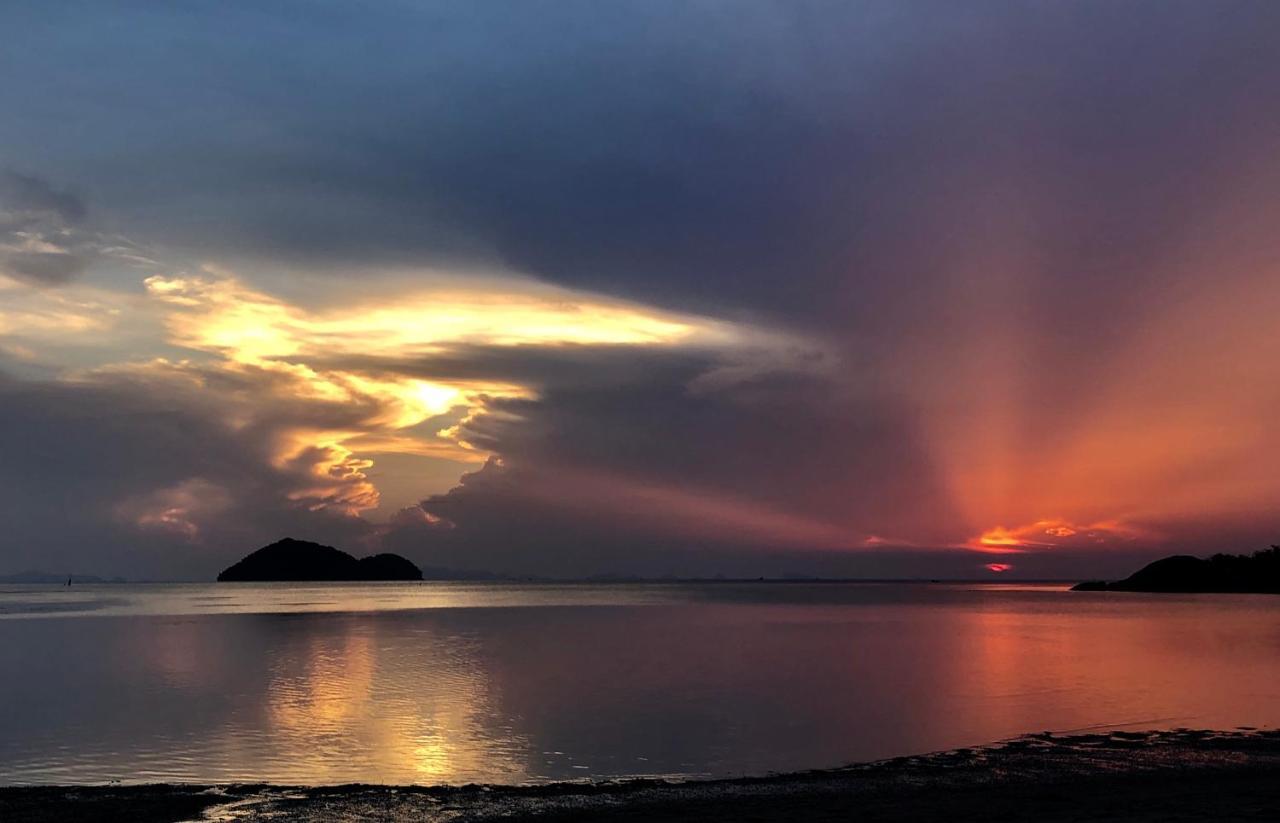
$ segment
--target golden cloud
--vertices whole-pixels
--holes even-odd
[[[1012,528],[995,526],[972,538],[965,544],[966,548],[989,554],[1015,554],[1037,549],[1103,547],[1155,537],[1149,530],[1117,520],[1104,520],[1085,525],[1069,523],[1057,518],[1042,520]]]
[[[383,367],[332,366],[336,362],[425,362],[456,347],[697,347],[726,350],[772,343],[760,332],[706,318],[676,314],[514,279],[477,288],[427,288],[320,309],[304,308],[251,287],[232,276],[209,270],[198,276],[155,276],[145,279],[146,290],[159,312],[168,344],[197,353],[189,358],[162,357],[93,370],[165,385],[167,393],[188,393],[194,402],[217,404],[227,425],[259,437],[269,465],[293,479],[290,500],[302,507],[357,516],[379,506],[381,493],[368,476],[377,454],[396,453],[443,458],[476,465],[487,457],[462,439],[463,423],[489,413],[494,398],[533,398],[535,388],[508,381],[423,379]],[[164,500],[146,510],[161,511],[159,523],[166,522]]]
[[[190,348],[222,352],[234,360],[255,361],[270,358],[349,354],[402,356],[429,354],[449,345],[515,346],[729,344],[739,337],[733,326],[708,319],[685,316],[526,283],[504,291],[444,289],[398,295],[389,300],[358,302],[336,310],[308,311],[252,289],[233,278],[177,277],[152,276],[145,281],[150,294],[178,309],[169,317],[169,329],[174,342]]]
[[[3,303],[0,307],[0,338],[15,337],[37,340],[61,340],[70,335],[104,331],[112,327],[122,313],[120,307],[102,299],[89,290],[75,292],[34,289],[0,274],[0,292],[3,296]]]

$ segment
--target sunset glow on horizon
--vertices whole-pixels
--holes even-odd
[[[140,576],[205,576],[241,548],[289,535],[405,555],[426,565],[530,575],[964,577],[988,560],[1026,578],[1109,572],[1161,554],[1251,550],[1279,540],[1280,281],[1278,120],[1264,80],[1280,72],[1264,26],[1240,26],[1193,5],[1153,18],[1119,8],[1020,9],[978,14],[947,7],[870,15],[856,5],[821,12],[832,41],[786,35],[812,26],[791,9],[747,3],[732,27],[704,7],[594,11],[590,38],[560,9],[515,27],[502,60],[473,46],[492,34],[481,14],[453,9],[443,30],[413,7],[370,9],[351,29],[426,38],[393,62],[331,63],[337,30],[232,56],[237,29],[212,11],[118,25],[95,74],[51,57],[89,47],[48,20],[46,44],[14,46],[32,90],[8,95],[0,173],[0,406],[14,534],[5,566],[120,567]],[[166,80],[164,42],[184,42],[210,74]],[[79,128],[35,102],[70,95]],[[1152,71],[1125,83],[1131,53],[1147,54]],[[716,50],[697,48],[687,31],[724,35]],[[316,77],[313,93],[298,95],[294,77]]]
[[[479,468],[495,451],[470,443],[468,431],[491,413],[518,425],[520,414],[497,409],[506,401],[538,402],[538,381],[432,372],[434,359],[450,359],[456,351],[515,350],[556,353],[609,349],[718,351],[725,364],[737,358],[774,358],[772,369],[789,369],[787,349],[803,345],[778,332],[566,292],[512,282],[508,291],[422,291],[313,312],[249,287],[226,274],[194,277],[145,276],[147,303],[120,295],[102,323],[73,321],[63,328],[68,335],[90,334],[111,351],[110,336],[136,318],[163,332],[153,359],[66,369],[64,379],[79,383],[124,379],[217,404],[231,431],[268,428],[267,465],[294,478],[286,499],[313,511],[330,511],[358,519],[380,506],[381,491],[369,473],[386,454],[452,461],[458,474]],[[878,536],[879,525],[845,521],[838,517],[798,517],[778,511],[773,525],[760,532],[777,544],[851,550],[879,547],[943,550],[950,545],[983,554],[1008,555],[1071,550],[1102,551],[1160,546],[1166,537],[1157,528],[1120,519],[1038,519],[1024,525],[993,525],[970,537],[940,532],[928,521],[896,523],[892,539]],[[662,495],[655,504],[671,513],[689,508],[683,530],[749,534],[755,520],[748,497],[710,509],[694,500],[715,498],[715,491],[646,485],[644,493],[625,477],[602,474],[574,494],[590,489],[598,510],[633,507],[650,494]],[[226,490],[198,475],[173,486],[122,502],[116,509],[140,528],[198,542],[202,533],[199,519],[223,515]],[[996,522],[1031,505],[1069,511],[1066,504],[1124,476],[1108,470],[1073,490],[1060,484],[1070,465],[1058,461],[1053,473],[1022,484],[1027,492],[998,505],[982,504]],[[1139,500],[1116,497],[1114,510],[1159,515]],[[73,285],[53,295],[61,305],[83,305]],[[1156,461],[1175,460],[1187,450],[1177,446],[1151,452]],[[22,337],[22,345],[38,361],[39,337]],[[1124,473],[1157,469],[1160,462],[1128,464]],[[975,505],[973,480],[960,480],[970,507]],[[1107,512],[1107,501],[1099,499],[1082,511]],[[1085,428],[1074,436],[1079,443],[1100,434]],[[184,489],[206,486],[198,503]],[[175,347],[186,356],[164,355],[163,347]],[[1193,438],[1186,448],[1201,449],[1204,441]],[[1008,462],[1007,472],[1028,473]],[[445,489],[418,488],[422,495]],[[83,300],[103,300],[98,292]]]
[[[61,343],[83,334],[105,353],[132,344],[147,327],[162,335],[146,344],[153,357],[78,367],[69,361],[57,378],[81,386],[122,381],[215,407],[229,432],[252,431],[262,440],[264,466],[290,479],[283,493],[288,503],[361,521],[371,512],[384,521],[395,514],[381,506],[387,482],[395,501],[447,491],[447,487],[399,486],[403,479],[375,481],[376,468],[389,454],[456,465],[455,477],[479,469],[500,450],[474,442],[489,415],[506,427],[522,425],[517,405],[541,401],[540,379],[454,366],[457,355],[512,350],[548,356],[616,350],[716,353],[704,376],[690,381],[685,391],[722,392],[805,363],[796,353],[818,345],[781,332],[510,281],[507,291],[417,290],[314,312],[245,285],[238,277],[219,275],[143,277],[147,300],[95,289],[78,297],[79,286],[29,295],[25,314],[8,316],[9,351],[21,351],[28,362],[55,364]],[[1173,436],[1163,448],[1124,429],[1109,435],[1118,411],[1101,407],[1051,453],[1042,450],[1043,469],[1005,450],[1001,472],[1019,482],[994,483],[964,468],[952,482],[967,516],[996,523],[968,537],[957,527],[912,516],[854,520],[840,514],[773,513],[739,492],[642,481],[595,470],[589,483],[571,488],[567,469],[548,487],[527,490],[529,501],[565,494],[594,501],[594,512],[663,509],[682,534],[767,539],[779,548],[943,550],[953,547],[991,556],[1157,549],[1176,536],[1163,521],[1176,499],[1181,516],[1212,505],[1215,498],[1180,489],[1196,477],[1169,475],[1164,467],[1200,459],[1212,436]],[[234,507],[226,487],[197,473],[184,480],[118,501],[115,512],[139,529],[200,545],[210,524]],[[1221,403],[1214,394],[1169,409],[1190,424],[1202,416],[1195,405]],[[1092,454],[1126,454],[1123,463],[1089,470]],[[1019,526],[1018,514],[1039,509],[1080,516],[1033,519]],[[91,306],[96,314],[57,320],[59,307]],[[977,490],[1003,488],[1001,498],[979,499]],[[1259,476],[1254,491],[1260,498],[1274,486]],[[1079,428],[1088,419],[1098,419],[1104,428]],[[1013,565],[993,562],[988,570],[1009,571]],[[56,328],[62,338],[41,337]],[[1179,418],[1165,416],[1166,429]]]
[[[0,425],[0,807],[22,819],[549,819],[759,821],[986,819],[1251,819],[1280,798],[1280,512],[1280,3],[1257,0],[839,0],[570,0],[16,3],[0,11]]]

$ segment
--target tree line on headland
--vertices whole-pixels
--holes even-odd
[[[1207,559],[1186,555],[1176,555],[1153,562],[1123,580],[1112,582],[1097,580],[1083,582],[1072,588],[1077,591],[1114,591],[1192,593],[1280,593],[1280,546],[1273,545],[1269,548],[1248,555],[1215,554]]]

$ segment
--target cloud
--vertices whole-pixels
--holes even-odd
[[[156,392],[202,393],[222,405],[226,416],[242,429],[273,431],[274,466],[306,465],[313,482],[296,492],[300,498],[355,514],[378,506],[379,494],[367,479],[368,454],[382,452],[409,453],[472,462],[483,459],[481,419],[518,420],[518,401],[535,399],[559,370],[602,373],[609,365],[678,362],[692,365],[691,378],[714,376],[723,387],[806,362],[817,345],[766,330],[693,315],[683,315],[511,278],[493,280],[484,287],[424,287],[311,310],[252,289],[232,277],[152,276],[146,287],[161,310],[170,343],[205,355],[185,361],[168,358],[101,367],[98,372],[150,382]]]
[[[93,255],[92,245],[78,228],[85,215],[85,207],[79,199],[69,193],[55,190],[41,179],[0,170],[0,274],[42,285],[54,285],[67,282],[84,271]]]
[[[367,524],[325,511],[314,511],[289,498],[297,481],[288,468],[275,468],[266,457],[268,444],[227,424],[219,405],[209,397],[157,392],[136,381],[103,375],[90,382],[14,380],[0,375],[0,488],[0,517],[7,524],[3,560],[13,567],[70,569],[136,576],[208,577],[233,558],[260,544],[264,535],[294,534],[349,542],[368,530]]]
[[[424,500],[422,508],[432,526],[455,529],[477,515],[473,505],[491,510],[498,507],[497,501],[533,510],[551,511],[580,528],[612,529],[634,539],[672,537],[693,544],[718,543],[738,547],[756,545],[783,549],[792,547],[847,549],[856,546],[856,535],[838,525],[773,508],[757,500],[739,499],[711,490],[641,482],[620,476],[573,472],[559,466],[553,473],[529,469],[513,472],[499,459],[491,458],[479,472],[465,476],[462,483],[447,494]]]
[[[123,425],[133,407],[139,420],[156,413],[189,430],[192,439],[162,458],[154,448],[136,449],[139,483],[93,489],[98,513],[83,519],[119,535],[132,531],[148,541],[214,548],[211,557],[222,557],[232,539],[250,543],[277,537],[262,527],[280,522],[326,524],[366,542],[376,539],[380,530],[363,517],[380,508],[382,495],[374,470],[384,454],[454,462],[458,473],[484,460],[498,441],[514,455],[503,427],[527,433],[540,427],[531,414],[547,391],[581,391],[580,375],[610,370],[605,389],[626,380],[635,392],[656,379],[671,401],[738,390],[785,367],[787,356],[766,356],[770,344],[803,347],[799,341],[762,330],[693,315],[679,315],[512,279],[496,281],[483,290],[419,289],[324,309],[306,308],[254,289],[226,275],[149,277],[149,302],[117,303],[121,327],[134,327],[143,316],[164,333],[164,343],[180,353],[65,370],[49,382],[10,381],[16,409],[37,399],[75,407],[81,398],[102,410],[94,426],[121,424],[111,447],[128,448],[147,431]],[[838,542],[838,529],[709,487],[697,498],[643,480],[602,482],[582,474],[571,492],[605,511],[620,499],[641,500],[652,511],[678,512],[686,530],[753,532],[778,540],[806,540],[827,545]],[[63,469],[86,473],[81,462],[107,459],[91,450],[68,455],[68,463],[39,467],[18,449],[13,466],[51,477]],[[714,388],[690,389],[697,376],[761,355],[768,367],[738,369]],[[79,300],[79,286],[39,299]],[[71,425],[56,413],[44,425]],[[561,471],[557,488],[564,489],[569,476]],[[423,512],[426,523],[445,519]]]
[[[108,12],[121,25],[99,43],[37,9],[11,11],[12,27],[41,31],[41,37],[10,48],[15,73],[84,95],[68,100],[95,138],[91,146],[17,92],[0,99],[14,115],[6,143],[93,183],[122,222],[202,258],[248,257],[296,272],[372,273],[431,263],[496,262],[567,286],[716,314],[726,307],[804,323],[875,331],[920,321],[920,295],[972,279],[1001,278],[987,263],[1023,268],[1035,318],[1059,330],[1085,305],[1110,329],[1132,304],[1093,300],[1094,290],[1120,277],[1159,285],[1165,246],[1232,197],[1216,180],[1250,178],[1274,126],[1267,104],[1280,13],[1260,3],[1226,16],[1197,2],[1083,3],[1056,9],[988,3],[960,10],[953,4],[694,4],[658,1],[611,8],[568,2],[551,9],[391,6],[355,11],[337,6],[286,21],[287,13],[220,6],[161,15],[144,3],[124,3]],[[388,60],[360,60],[359,44],[372,42]],[[247,25],[259,34],[256,48],[234,37]],[[92,27],[104,10],[84,9],[81,25]],[[73,67],[97,65],[91,78]],[[111,91],[113,106],[93,105]]]
[[[22,283],[0,276],[0,296],[4,297],[0,309],[0,337],[16,337],[53,342],[63,341],[76,336],[110,329],[121,312],[120,306],[92,295],[76,295],[57,290],[32,290]]]
[[[126,522],[144,531],[156,531],[181,537],[187,540],[198,540],[201,535],[201,524],[231,508],[232,497],[227,489],[199,477],[193,477],[172,486],[123,500],[115,508],[116,515]]]
[[[713,391],[693,391],[688,387],[709,364],[658,360],[611,383],[550,384],[535,398],[491,400],[484,414],[460,424],[459,437],[498,457],[447,494],[428,497],[420,505],[435,525],[394,524],[386,541],[431,565],[554,570],[555,574],[628,572],[654,574],[674,569],[707,571],[714,557],[727,568],[758,565],[757,554],[791,556],[792,571],[814,565],[816,554],[855,556],[867,549],[869,533],[912,534],[925,545],[941,545],[948,506],[912,431],[891,403],[849,396],[827,378],[807,374],[768,375]],[[919,519],[920,506],[936,515],[928,524]],[[846,426],[849,419],[861,421],[856,433]]]
[[[152,264],[140,248],[123,238],[111,238],[85,227],[87,210],[82,200],[72,193],[56,189],[42,178],[0,170],[0,275],[37,286],[59,286],[74,280],[100,259],[115,259],[137,264]]]
[[[0,347],[51,405],[99,402],[110,419],[127,399],[139,416],[169,409],[237,467],[214,470],[195,444],[173,444],[181,472],[148,467],[129,489],[82,488],[94,522],[119,532],[150,516],[146,540],[218,542],[243,506],[263,528],[292,518],[462,561],[559,570],[734,565],[731,556],[831,570],[848,543],[865,565],[949,548],[972,574],[972,546],[1019,551],[1018,574],[1094,553],[1091,530],[1115,553],[1213,547],[1274,531],[1278,334],[1275,135],[1280,5],[1153,1],[1012,6],[1006,3],[582,3],[311,8],[305,16],[228,4],[163,12],[144,2],[81,8],[72,23],[38,3],[0,10],[0,26],[33,35],[7,45],[4,68],[30,82],[0,86],[0,143],[31,175],[0,179]],[[129,457],[89,443],[59,464],[18,448],[34,477]],[[220,514],[183,502],[199,481],[230,493]],[[414,497],[427,502],[382,532],[370,522]],[[163,268],[101,225],[167,250]],[[449,494],[444,476],[474,469],[491,455],[501,460]],[[99,432],[133,444],[140,435],[119,420]],[[94,194],[92,214],[52,178]]]
[[[1049,519],[1013,528],[996,526],[969,540],[966,546],[976,551],[991,554],[1015,554],[1039,550],[1115,549],[1134,544],[1151,544],[1159,542],[1160,535],[1152,529],[1116,520],[1101,521],[1087,524],[1074,524],[1058,519]]]
[[[252,289],[233,278],[167,277],[156,275],[145,280],[150,295],[174,307],[169,327],[175,343],[191,348],[220,351],[244,361],[295,356],[339,357],[354,354],[401,357],[439,353],[449,346],[466,345],[502,348],[525,346],[687,346],[722,347],[737,344],[746,332],[709,318],[675,314],[607,298],[584,295],[511,277],[488,285],[427,288],[388,297],[350,301],[335,310],[309,311]]]

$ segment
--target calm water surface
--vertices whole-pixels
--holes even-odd
[[[992,741],[1027,732],[1111,726],[1144,728],[1280,725],[1280,598],[1261,596],[1172,596],[1071,593],[1054,586],[823,584],[516,585],[429,584],[0,586],[0,783],[215,781],[440,783],[537,781],[653,774],[732,775],[817,767]]]

